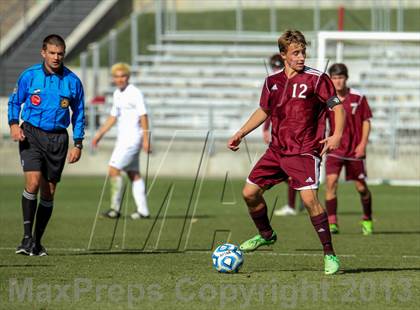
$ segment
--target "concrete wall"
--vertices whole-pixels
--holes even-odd
[[[146,174],[147,161],[149,161],[148,176],[163,176],[194,177],[197,173],[203,149],[204,142],[184,142],[176,141],[160,141],[155,143],[153,152],[148,159],[145,153],[141,153],[141,173]],[[202,160],[200,174],[204,173],[209,177],[224,178],[227,172],[231,178],[246,178],[253,164],[265,150],[262,143],[248,143],[248,153],[244,144],[237,153],[228,150],[225,145],[225,141],[221,141],[213,145],[213,153],[210,157],[208,147]],[[369,153],[367,163],[369,179],[374,180],[380,179],[407,180],[415,180],[420,181],[420,157],[415,155],[403,156],[395,160],[390,159],[389,156]],[[112,151],[113,141],[106,141],[95,154],[90,154],[87,146],[83,152],[83,156],[80,162],[70,165],[66,165],[64,173],[71,175],[106,175],[108,162]],[[4,139],[0,144],[0,175],[18,175],[22,174],[19,162],[18,144]]]

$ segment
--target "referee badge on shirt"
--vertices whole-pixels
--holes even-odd
[[[32,104],[36,106],[40,105],[41,101],[41,97],[39,95],[35,94],[33,94],[32,96],[31,94],[30,100]]]
[[[68,107],[70,103],[69,99],[64,97],[65,98],[61,98],[60,105],[62,108],[68,108]]]

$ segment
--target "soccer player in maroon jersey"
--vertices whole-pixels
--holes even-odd
[[[288,203],[279,209],[274,211],[274,215],[278,216],[282,216],[295,215],[297,214],[295,206],[296,196],[296,191],[290,184],[291,180],[289,177],[288,182],[288,193],[287,195]],[[274,53],[270,58],[270,65],[272,72],[276,72],[282,70],[284,67],[283,61],[279,53]],[[272,118],[268,117],[262,126],[263,130],[263,139],[265,144],[269,144],[271,141],[271,134],[270,130],[271,124],[271,119]]]
[[[267,213],[267,207],[263,195],[264,191],[281,182],[287,180],[290,176],[292,186],[299,191],[303,202],[308,211],[312,223],[323,246],[325,274],[335,274],[339,269],[339,261],[334,252],[329,227],[327,214],[318,199],[319,171],[320,159],[323,154],[339,147],[344,125],[345,113],[340,101],[337,97],[333,84],[327,75],[317,70],[305,66],[306,52],[306,41],[302,33],[296,30],[288,30],[282,34],[278,41],[279,49],[285,66],[284,70],[271,74],[265,79],[260,100],[260,106],[250,117],[240,130],[231,137],[228,142],[228,148],[234,151],[238,150],[242,139],[249,133],[260,125],[270,116],[272,123],[272,140],[266,152],[256,164],[249,175],[243,190],[243,196],[248,208],[250,215],[258,230],[259,234],[241,244],[240,248],[244,251],[252,251],[263,245],[269,245],[275,243],[277,236],[270,224]],[[326,118],[328,108],[334,112],[335,124],[335,132],[325,139]]]
[[[326,164],[326,205],[331,233],[339,233],[337,218],[337,194],[338,180],[342,167],[345,166],[346,176],[346,180],[354,181],[356,189],[360,195],[361,203],[363,207],[362,232],[365,236],[373,233],[372,216],[372,197],[365,180],[366,176],[365,160],[366,154],[366,148],[370,131],[370,120],[372,114],[365,96],[353,89],[347,87],[348,71],[347,67],[341,63],[336,63],[329,68],[329,74],[336,90],[338,96],[341,101],[346,112],[346,125],[343,134],[340,147],[332,151],[327,155]],[[330,113],[329,117],[331,128],[334,132],[334,116]]]

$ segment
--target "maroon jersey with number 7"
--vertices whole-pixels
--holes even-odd
[[[286,155],[309,154],[318,156],[322,149],[323,145],[319,143],[325,137],[326,121],[326,117],[328,112],[327,101],[331,98],[336,96],[335,88],[327,75],[315,69],[306,66],[303,70],[288,80],[284,70],[272,74],[267,77],[263,86],[260,101],[260,107],[271,115],[272,128],[271,130],[272,140],[269,147],[281,155]]]
[[[346,113],[345,127],[343,133],[340,146],[339,148],[329,153],[329,155],[333,155],[337,157],[355,159],[355,151],[362,139],[363,121],[368,120],[373,116],[365,96],[356,90],[350,88],[345,98],[342,103]],[[330,123],[332,133],[335,127],[334,114],[330,112],[328,116]]]

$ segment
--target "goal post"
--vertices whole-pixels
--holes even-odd
[[[320,71],[325,66],[326,52],[327,41],[334,41],[338,43],[345,41],[379,41],[388,42],[393,41],[397,42],[399,41],[412,42],[416,42],[420,43],[420,32],[371,32],[349,31],[319,31],[317,37],[317,55],[318,59],[317,66]],[[337,59],[343,59],[342,55],[337,54]],[[337,50],[340,50],[342,54],[342,48]]]
[[[401,180],[420,183],[420,118],[420,32],[379,32],[345,31],[322,31],[317,33],[317,52],[316,65],[318,69],[322,71],[326,70],[327,59],[331,59],[329,66],[336,62],[344,62],[349,68],[349,86],[360,90],[367,98],[373,113],[371,133],[369,139],[367,161],[370,178],[393,182]]]

